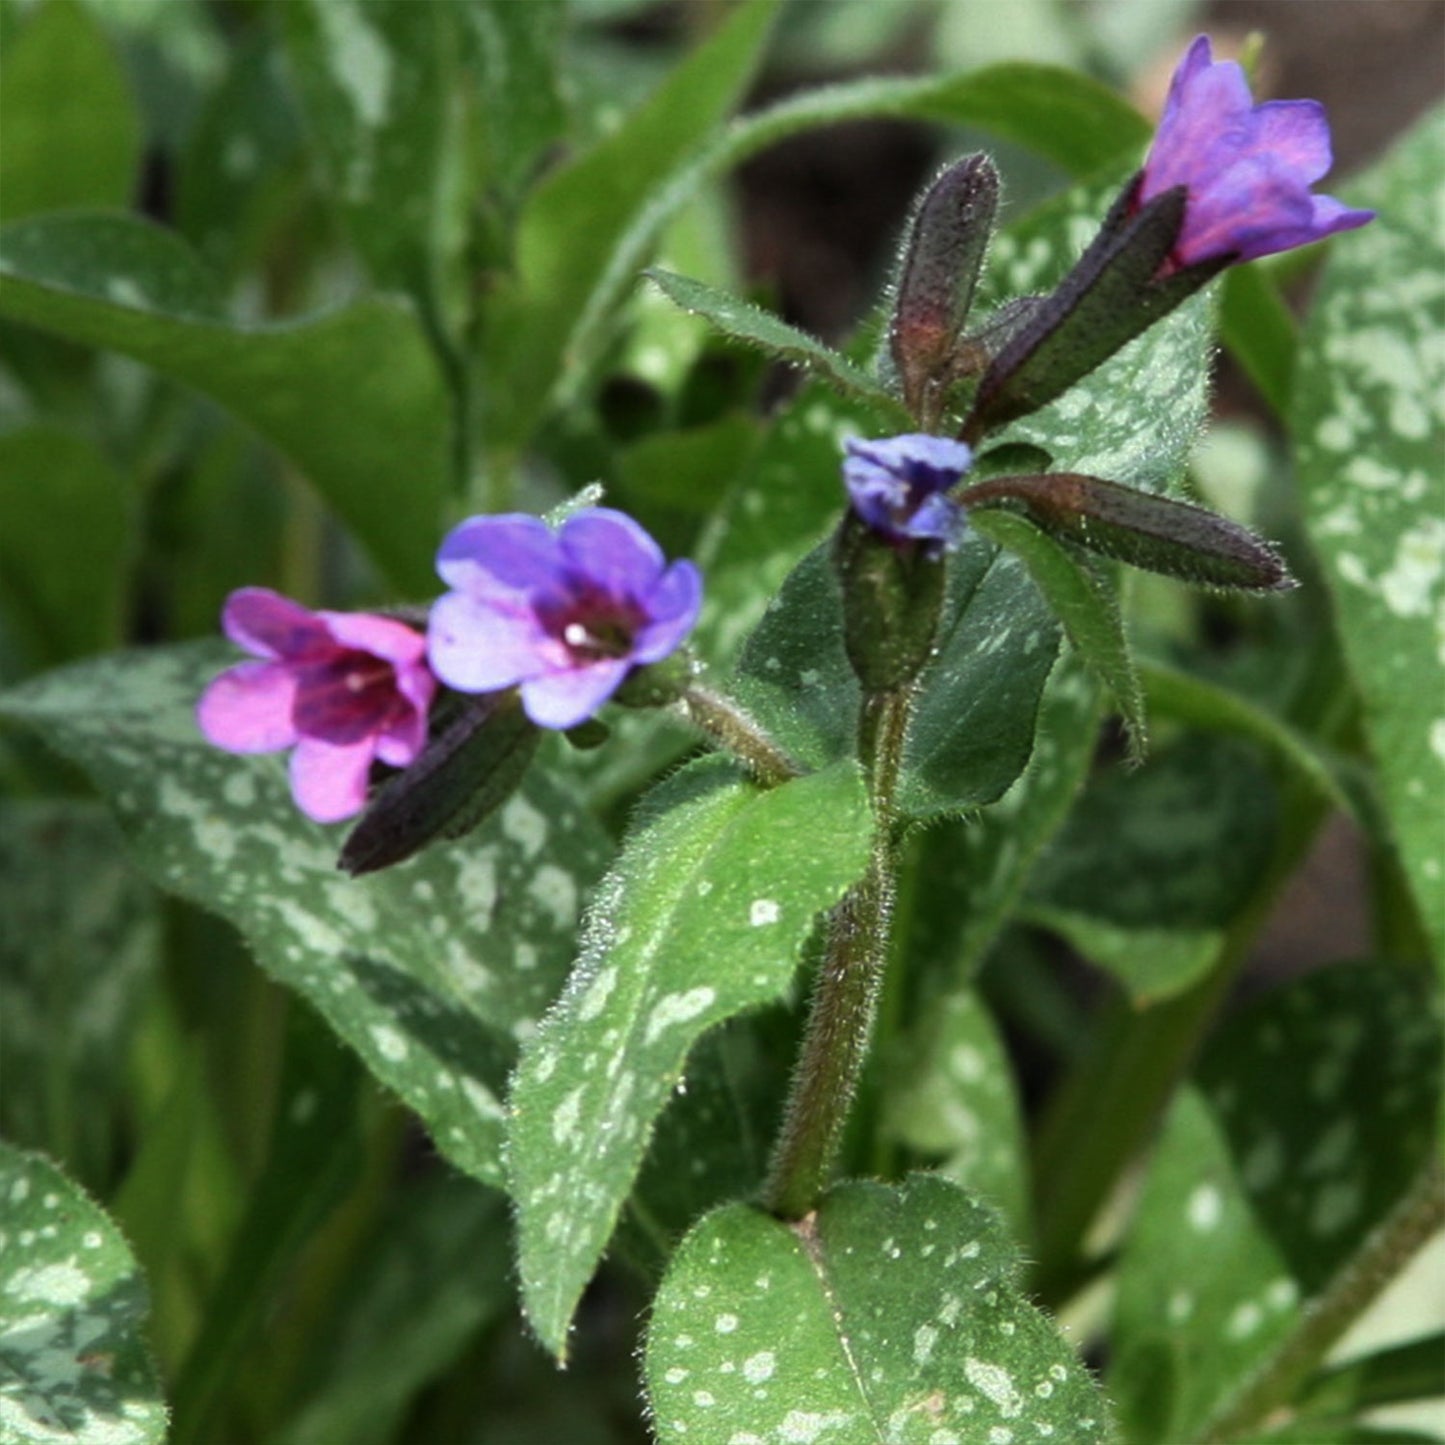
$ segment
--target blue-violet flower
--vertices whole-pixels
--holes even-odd
[[[1136,202],[1141,207],[1163,192],[1179,185],[1187,188],[1185,218],[1171,258],[1180,268],[1226,256],[1241,262],[1296,247],[1369,222],[1373,211],[1351,209],[1333,197],[1311,194],[1310,186],[1329,171],[1332,159],[1329,129],[1323,106],[1312,100],[1273,101],[1254,106],[1242,68],[1235,62],[1213,62],[1209,37],[1197,36],[1175,72],[1161,121],[1145,164]]]
[[[892,543],[924,542],[930,552],[951,549],[960,541],[965,526],[964,511],[946,495],[972,462],[972,451],[965,443],[926,434],[907,434],[876,440],[848,439],[843,477],[855,514],[876,533]]]
[[[402,768],[414,761],[426,743],[428,711],[437,686],[425,660],[425,638],[403,623],[375,615],[314,612],[266,588],[243,588],[229,595],[221,619],[227,637],[259,660],[241,663],[220,675],[206,688],[197,706],[198,727],[212,744],[235,753],[261,753],[291,748],[290,783],[297,806],[316,822],[335,822],[360,812],[366,800],[369,769],[375,759]]]
[[[609,508],[588,508],[569,517],[555,533],[536,517],[514,514],[472,518],[456,527],[444,540],[437,557],[438,573],[452,589],[432,606],[429,628],[429,653],[435,673],[449,686],[464,692],[487,692],[519,685],[524,712],[537,726],[567,730],[587,720],[616,690],[634,667],[659,661],[677,648],[696,621],[701,601],[701,578],[690,561],[668,564],[654,539],[628,516]]]

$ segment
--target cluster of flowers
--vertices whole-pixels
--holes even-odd
[[[307,816],[324,823],[349,818],[364,808],[373,761],[403,769],[417,760],[428,741],[428,715],[439,684],[472,695],[518,688],[526,716],[538,727],[567,730],[590,718],[636,668],[661,661],[680,645],[696,622],[701,600],[701,577],[689,561],[667,563],[657,544],[637,523],[615,510],[589,507],[553,530],[534,516],[473,517],[449,533],[438,554],[437,571],[450,589],[431,607],[425,636],[395,617],[311,611],[273,592],[249,587],[231,595],[222,617],[226,635],[254,657],[217,677],[200,700],[197,719],[206,737],[220,748],[245,753],[290,749],[293,797]],[[1254,104],[1240,66],[1214,62],[1206,36],[1191,45],[1174,78],[1157,136],[1120,213],[1126,219],[1173,192],[1183,191],[1183,214],[1156,277],[1258,258],[1361,225],[1373,215],[1310,191],[1332,163],[1323,109],[1311,100]],[[965,441],[915,433],[880,440],[848,442],[843,478],[856,520],[888,548],[932,559],[958,545],[966,528],[965,508],[951,495],[973,460]]]
[[[313,612],[267,589],[245,588],[230,596],[221,619],[227,637],[258,659],[231,668],[211,684],[198,703],[198,722],[208,741],[231,752],[252,753],[291,749],[292,794],[302,811],[320,823],[353,817],[366,803],[370,767],[377,760],[400,769],[414,763],[426,745],[428,715],[439,682],[462,693],[489,693],[518,686],[526,715],[539,727],[568,730],[588,719],[616,690],[633,667],[656,662],[673,652],[691,630],[702,602],[700,576],[690,561],[668,564],[656,542],[630,518],[610,508],[588,508],[573,515],[555,532],[531,515],[470,518],[447,535],[437,557],[438,573],[451,589],[432,606],[425,636],[403,622],[379,615]]]

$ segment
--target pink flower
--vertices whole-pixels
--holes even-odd
[[[540,728],[569,729],[586,720],[611,696],[634,668],[657,662],[676,650],[695,623],[701,602],[701,578],[687,560],[668,564],[656,541],[630,517],[609,508],[587,508],[572,515],[555,533],[539,518],[515,513],[473,518],[456,527],[443,542],[436,561],[439,573],[452,589],[433,605],[429,623],[430,659],[437,674],[449,687],[466,692],[487,692],[519,685],[525,715]]]
[[[1136,204],[1141,207],[1167,190],[1183,185],[1187,191],[1185,218],[1172,256],[1180,268],[1226,256],[1240,262],[1314,242],[1338,231],[1355,228],[1373,219],[1373,211],[1351,209],[1332,197],[1312,194],[1310,187],[1329,171],[1332,161],[1329,128],[1322,105],[1312,100],[1273,101],[1254,106],[1242,68],[1235,62],[1213,62],[1208,36],[1196,37],[1174,75],[1165,109],[1145,165]]]
[[[313,612],[268,589],[246,588],[230,594],[221,621],[227,637],[260,660],[240,663],[214,680],[199,700],[196,719],[207,740],[235,753],[261,753],[291,748],[290,775],[292,794],[303,813],[317,822],[335,822],[358,813],[365,805],[369,770],[374,759],[401,768],[416,760],[426,742],[428,710],[437,685],[425,661],[425,638],[405,624],[375,615]]]

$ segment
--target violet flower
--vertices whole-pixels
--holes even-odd
[[[1326,174],[1332,162],[1329,128],[1322,105],[1312,100],[1272,101],[1254,106],[1243,70],[1236,62],[1213,62],[1209,37],[1197,36],[1175,72],[1161,121],[1144,167],[1136,202],[1139,207],[1175,186],[1187,187],[1185,217],[1171,257],[1179,268],[1226,256],[1240,262],[1314,242],[1336,232],[1361,226],[1373,218],[1373,211],[1351,209],[1333,197],[1311,194],[1310,186]]]
[[[227,637],[260,660],[240,663],[213,680],[199,700],[196,717],[202,733],[216,746],[235,753],[262,753],[291,748],[290,777],[292,794],[301,811],[317,822],[333,822],[355,815],[365,805],[369,770],[374,759],[402,768],[415,760],[426,743],[428,710],[437,685],[425,661],[425,638],[403,623],[374,615],[314,612],[266,588],[245,588],[230,594],[221,621]]]
[[[924,542],[930,552],[949,550],[960,542],[965,524],[963,510],[945,494],[971,465],[972,452],[965,443],[926,434],[907,434],[876,440],[847,440],[844,479],[853,510],[866,525],[890,543]]]
[[[519,685],[524,712],[537,726],[568,730],[589,718],[616,690],[635,667],[660,661],[677,648],[696,621],[701,601],[701,578],[691,562],[667,563],[657,543],[634,520],[610,508],[588,508],[569,517],[555,533],[538,518],[522,514],[475,517],[459,525],[445,539],[436,559],[439,575],[454,589],[435,602],[430,615],[429,650],[433,670],[447,685],[463,692],[487,692]]]

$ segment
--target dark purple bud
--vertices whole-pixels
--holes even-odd
[[[980,383],[960,438],[975,445],[987,432],[1046,405],[1202,287],[1228,263],[1220,258],[1164,274],[1184,218],[1185,194],[1182,188],[1171,189],[1141,207],[1136,200],[1140,179],[1137,175],[1118,197],[1095,240],[1057,289],[1033,308],[993,358]]]
[[[519,785],[537,749],[542,734],[524,715],[515,690],[466,701],[464,711],[435,737],[412,765],[389,781],[374,798],[345,841],[337,865],[351,875],[365,874],[404,861],[435,840],[459,837],[479,824],[509,798]]]
[[[998,175],[990,160],[982,153],[971,155],[944,170],[924,194],[916,210],[905,247],[889,337],[891,352],[901,380],[909,413],[927,425],[937,407],[941,390],[956,378],[955,350],[968,314],[991,232],[998,199]]]
[[[965,489],[957,498],[964,508],[995,507],[1020,513],[1049,534],[1134,566],[1207,587],[1254,591],[1286,590],[1297,585],[1274,547],[1247,529],[1206,509],[1082,474],[1062,473],[994,478]]]

